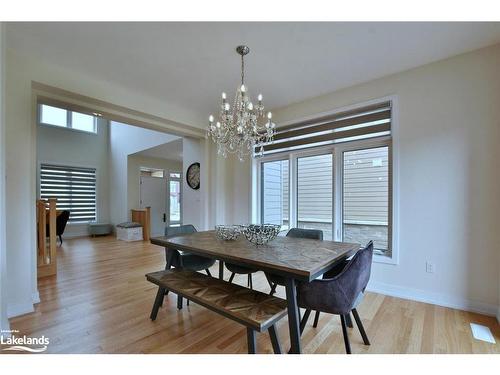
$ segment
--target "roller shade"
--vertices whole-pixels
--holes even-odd
[[[391,105],[390,101],[367,106],[350,111],[347,111],[304,121],[297,122],[287,126],[277,128],[277,132],[273,141],[255,149],[255,154],[272,154],[292,150],[311,148],[335,143],[339,143],[357,140],[387,136],[391,134],[391,118],[392,116]]]
[[[40,199],[57,198],[57,210],[70,210],[69,222],[87,222],[96,220],[96,170],[93,168],[83,168],[77,167],[59,166],[47,164],[42,164],[40,168]]]

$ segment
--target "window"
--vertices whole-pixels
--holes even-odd
[[[152,177],[164,178],[164,170],[162,169],[158,169],[146,167],[140,167],[140,172],[141,176]]]
[[[181,172],[173,172],[169,174],[169,182],[168,180],[169,188],[169,225],[180,225],[182,221],[181,220]]]
[[[389,185],[389,146],[356,150],[343,152],[343,241],[365,244],[370,240],[374,240],[374,249],[381,254],[386,253],[389,249],[388,243],[389,235],[389,206],[390,202]]]
[[[290,220],[289,215],[289,160],[279,160],[275,161],[266,162],[262,164],[262,209],[261,211],[262,215],[261,219],[262,223],[275,224],[282,225],[283,229],[288,229]]]
[[[93,168],[85,168],[42,164],[40,168],[40,199],[57,198],[57,210],[70,210],[69,222],[78,223],[90,222],[96,220],[96,170]]]
[[[331,153],[325,155],[321,155],[301,157],[297,157],[297,224],[298,228],[317,229],[323,230],[324,240],[332,240],[333,206],[333,157]]]
[[[97,124],[96,117],[91,115],[72,111],[44,104],[39,104],[39,124],[46,125],[68,128],[89,133],[97,133]]]
[[[296,227],[322,230],[324,239],[364,244],[373,239],[376,254],[392,259],[392,163],[391,156],[392,139],[391,135],[392,105],[389,101],[373,105],[302,122],[279,128],[275,142],[264,145],[264,157],[255,159],[260,172],[259,215],[261,222],[279,224],[285,229]],[[288,165],[295,166],[289,170]]]

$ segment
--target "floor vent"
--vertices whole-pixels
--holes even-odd
[[[481,325],[473,323],[470,323],[471,328],[473,336],[475,339],[483,341],[490,343],[495,344],[496,342],[491,331],[488,327]]]

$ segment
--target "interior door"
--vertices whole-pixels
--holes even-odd
[[[144,176],[141,176],[141,186],[140,190],[141,208],[151,207],[151,236],[159,236],[164,235],[165,226],[167,225],[166,221],[167,219],[166,215],[167,211],[167,180],[164,178]]]

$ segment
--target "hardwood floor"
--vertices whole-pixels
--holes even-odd
[[[50,339],[48,353],[247,353],[245,327],[194,304],[178,312],[176,306],[176,295],[169,294],[155,322],[150,321],[149,315],[157,288],[146,281],[144,274],[164,268],[164,249],[145,242],[126,243],[110,237],[67,240],[58,250],[58,276],[39,280],[40,303],[34,313],[11,319],[11,328],[33,337],[44,335]],[[364,346],[357,327],[349,330],[353,353],[500,353],[500,328],[494,318],[472,313],[370,293],[358,309],[372,346]],[[312,328],[312,316],[302,336],[303,353],[345,353],[339,316],[321,314],[318,328]],[[473,339],[470,329],[470,321],[489,326],[495,336],[497,343],[491,344]],[[272,349],[268,334],[258,334],[258,353],[271,353]],[[288,325],[284,318],[278,325],[278,333],[283,347],[288,348]],[[254,288],[269,292],[269,286],[261,272],[255,275]],[[237,276],[235,281],[245,286],[246,276]],[[217,263],[211,274],[218,275]],[[278,293],[284,297],[284,289],[278,289]],[[226,281],[230,274],[225,271]]]

